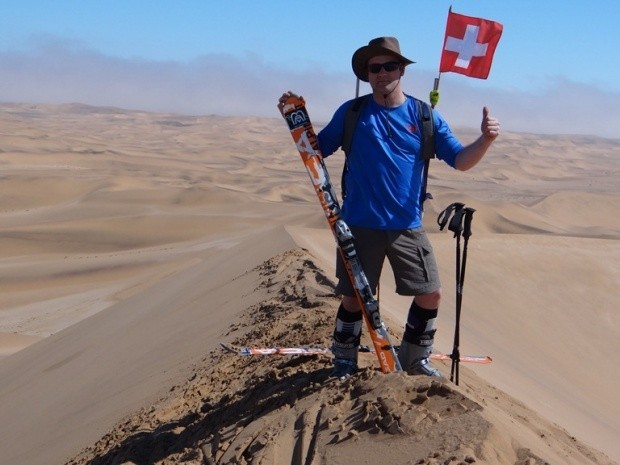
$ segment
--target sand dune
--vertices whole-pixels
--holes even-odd
[[[620,374],[610,368],[619,346],[620,224],[620,141],[601,138],[505,133],[476,170],[459,174],[433,161],[430,184],[434,198],[427,206],[426,221],[440,264],[445,289],[436,345],[450,351],[454,313],[454,237],[436,226],[437,213],[456,200],[476,208],[464,295],[461,350],[493,355],[491,366],[465,366],[461,386],[398,375],[383,376],[372,357],[365,357],[363,372],[342,384],[327,379],[329,358],[242,358],[221,352],[219,341],[241,344],[328,344],[336,301],[332,293],[334,245],[285,124],[280,119],[197,117],[145,113],[79,105],[53,106],[1,104],[0,157],[0,456],[9,464],[124,463],[347,463],[388,456],[391,463],[608,464],[619,462],[620,406],[615,400]],[[393,293],[391,273],[383,274],[381,288],[383,315],[398,340],[408,302]],[[337,184],[343,157],[335,156],[326,161]],[[463,140],[474,138],[471,130],[460,130]]]

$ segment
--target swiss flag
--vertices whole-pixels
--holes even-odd
[[[502,24],[489,20],[457,14],[449,11],[439,72],[454,72],[481,79],[486,79],[489,74],[494,53],[503,30]]]

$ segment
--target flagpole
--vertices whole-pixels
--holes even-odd
[[[438,72],[438,77],[434,79],[434,84],[433,89],[430,93],[429,98],[433,110],[438,103],[439,99],[439,86],[441,75],[441,71]],[[452,5],[449,5],[448,16],[449,17],[452,10]],[[443,48],[445,44],[442,47],[442,54],[443,52]],[[440,67],[441,69],[441,62]]]
[[[439,85],[440,81],[441,73],[439,73],[437,78],[434,79],[434,85],[433,89],[430,93],[429,96],[429,100],[431,104],[431,108],[432,106],[433,110],[438,103],[439,99]]]

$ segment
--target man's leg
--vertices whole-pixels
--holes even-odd
[[[347,376],[357,371],[357,358],[363,323],[363,315],[342,258],[338,252],[336,266],[336,274],[339,280],[335,292],[343,297],[337,313],[332,349],[334,356],[334,370],[333,375],[338,377]],[[383,231],[371,230],[363,228],[351,228],[355,238],[356,251],[371,288],[374,293],[378,281],[385,256],[385,245],[386,235]]]
[[[398,356],[403,370],[413,374],[423,374],[433,376],[440,376],[439,371],[430,364],[429,359],[434,339],[436,319],[441,298],[441,286],[438,269],[431,245],[426,234],[423,229],[413,229],[396,232],[388,253],[388,257],[394,271],[397,288],[397,292],[401,295],[415,296],[408,312],[406,325]]]
[[[434,340],[435,326],[441,294],[440,290],[431,293],[419,295],[415,297],[410,307],[403,337],[398,355],[402,368],[410,374],[418,374],[441,377],[440,372],[433,366],[429,360]]]
[[[342,301],[337,313],[336,320],[336,326],[333,337],[332,351],[334,355],[334,370],[332,375],[338,377],[348,376],[354,373],[357,369],[358,349],[361,337],[363,318],[355,297],[343,296]]]

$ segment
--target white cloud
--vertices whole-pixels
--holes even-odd
[[[205,55],[188,62],[163,62],[113,57],[82,47],[80,44],[49,38],[27,51],[1,52],[2,76],[0,83],[0,100],[7,102],[46,103],[78,103],[154,111],[190,114],[251,115],[277,117],[276,100],[283,91],[292,90],[305,96],[314,121],[326,121],[338,105],[355,94],[355,80],[352,73],[325,73],[316,67],[294,71],[279,69],[256,56],[237,57],[223,54]],[[595,85],[580,84],[560,77],[549,78],[544,87],[530,92],[519,89],[500,89],[492,86],[491,81],[481,82],[458,75],[442,75],[441,98],[438,109],[453,126],[478,126],[482,105],[488,105],[501,122],[504,130],[543,133],[591,134],[620,139],[620,93],[607,91]],[[405,91],[426,99],[435,75],[411,67],[403,82]],[[364,84],[362,91],[367,93],[368,87]]]

